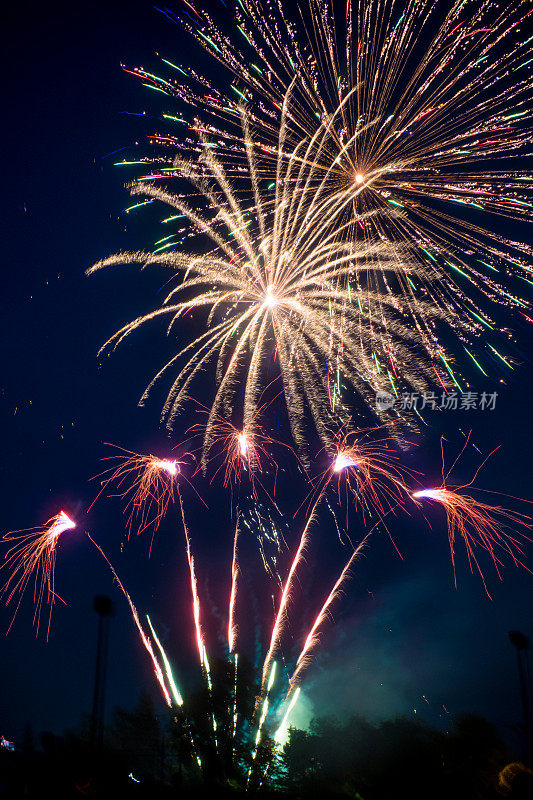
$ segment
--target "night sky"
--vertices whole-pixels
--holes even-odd
[[[146,121],[127,112],[161,113],[161,102],[120,69],[121,62],[129,66],[155,64],[154,51],[185,61],[192,41],[148,2],[114,0],[92,4],[12,3],[3,38],[7,54],[4,83],[3,285],[1,403],[3,420],[2,531],[37,525],[63,508],[78,521],[78,529],[60,540],[55,587],[68,605],[56,604],[49,641],[33,636],[31,596],[27,596],[12,631],[1,641],[2,687],[0,734],[16,740],[28,720],[37,731],[73,728],[91,707],[97,619],[91,608],[94,594],[110,594],[117,606],[112,623],[107,707],[134,705],[141,688],[158,697],[153,676],[125,603],[106,568],[83,532],[89,530],[110,556],[141,612],[150,613],[185,686],[194,684],[194,643],[182,532],[172,511],[161,527],[148,560],[148,538],[140,537],[122,549],[123,525],[119,502],[109,500],[84,513],[99,489],[89,478],[101,471],[108,441],[136,451],[171,456],[190,418],[170,436],[159,424],[160,396],[157,391],[143,409],[135,405],[147,383],[174,347],[160,328],[139,332],[99,367],[96,350],[124,322],[155,304],[162,279],[126,267],[87,279],[83,272],[97,260],[117,250],[151,246],[157,232],[149,214],[125,217],[121,210],[129,204],[123,173],[111,166],[147,134]],[[386,535],[377,538],[359,563],[347,591],[323,637],[321,653],[306,676],[299,722],[313,715],[361,713],[373,719],[406,713],[443,726],[458,712],[484,713],[515,743],[513,731],[521,717],[515,654],[506,636],[511,628],[533,636],[533,575],[509,566],[500,582],[488,558],[483,559],[491,601],[478,577],[469,573],[463,551],[458,547],[457,590],[454,586],[444,520],[438,513],[431,516],[431,530],[422,519],[399,517],[390,528],[404,558],[400,559]],[[461,448],[467,431],[483,454],[502,444],[477,481],[485,488],[530,499],[533,385],[531,328],[517,323],[518,349],[511,354],[522,363],[514,372],[475,383],[476,390],[499,391],[496,411],[433,413],[432,426],[414,437],[405,463],[438,481],[440,470],[439,436],[447,436],[450,458]],[[196,551],[211,650],[221,654],[231,557],[230,496],[199,478],[196,485],[210,507],[206,512],[192,491],[183,491]],[[301,637],[348,555],[339,545],[330,517],[324,513],[302,582],[303,596],[294,613],[291,634]],[[258,630],[266,631],[272,607],[271,592],[250,547],[250,572],[246,575],[243,634],[250,659],[256,652]],[[280,501],[289,521],[308,489],[289,462],[280,476]],[[473,449],[458,466],[457,482],[468,481],[482,457]],[[2,609],[0,628],[7,629],[12,615]],[[292,545],[298,532],[289,525],[286,540]],[[260,585],[265,596],[252,597]]]

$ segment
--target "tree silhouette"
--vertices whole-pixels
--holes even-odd
[[[239,657],[236,682],[234,662],[222,659],[213,660],[210,666],[211,688],[204,679],[198,688],[185,696],[183,706],[179,713],[174,714],[171,729],[173,748],[178,757],[181,771],[185,763],[189,772],[195,765],[201,776],[201,780],[209,785],[228,786],[242,790],[256,788],[273,778],[274,742],[268,734],[268,728],[264,729],[256,751],[255,742],[259,714],[257,700],[260,695],[260,687],[256,681],[256,671],[244,657]]]

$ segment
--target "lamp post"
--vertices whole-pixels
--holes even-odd
[[[101,752],[103,743],[107,664],[109,636],[109,619],[114,610],[113,603],[108,596],[98,595],[94,597],[93,608],[98,615],[98,629],[93,704],[91,722],[91,743],[96,752]]]
[[[509,639],[512,645],[516,648],[520,687],[523,710],[526,745],[527,761],[530,762],[533,754],[533,733],[531,719],[531,688],[529,672],[528,651],[530,647],[530,641],[524,634],[519,631],[509,631]]]

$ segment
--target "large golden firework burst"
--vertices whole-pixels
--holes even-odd
[[[305,417],[310,414],[320,438],[327,443],[339,424],[334,412],[342,411],[342,395],[353,389],[365,403],[373,403],[375,391],[403,387],[424,390],[430,361],[439,351],[438,345],[412,325],[404,303],[391,292],[374,290],[368,283],[369,263],[378,265],[382,274],[409,270],[409,251],[405,248],[392,256],[390,247],[377,239],[347,237],[336,212],[343,199],[332,201],[324,181],[317,179],[318,159],[330,130],[325,123],[311,141],[303,140],[288,152],[285,143],[290,90],[286,93],[277,150],[275,191],[265,198],[259,177],[248,121],[243,110],[242,122],[247,158],[247,172],[231,182],[206,139],[199,161],[175,159],[174,170],[192,186],[194,200],[150,182],[133,183],[131,193],[164,203],[186,218],[197,234],[203,234],[204,252],[189,253],[184,247],[151,253],[135,252],[116,254],[94,265],[88,273],[119,264],[162,265],[176,272],[176,280],[160,307],[128,323],[109,339],[101,350],[113,349],[127,336],[148,321],[167,315],[170,319],[168,332],[172,334],[179,319],[192,309],[206,309],[205,329],[177,353],[154,377],[142,399],[158,379],[176,369],[163,412],[170,426],[191,393],[193,382],[208,365],[215,364],[216,391],[206,428],[205,443],[209,448],[217,418],[239,407],[243,426],[250,427],[257,414],[258,403],[275,372],[281,381],[293,437],[299,446],[305,445]],[[428,325],[436,316],[431,303],[420,300]]]

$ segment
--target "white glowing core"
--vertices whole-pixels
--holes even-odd
[[[264,299],[264,303],[267,307],[272,308],[276,306],[278,301],[274,294],[273,295],[270,289],[265,293]]]
[[[238,439],[240,450],[241,455],[245,457],[247,455],[247,451],[249,447],[249,443],[247,439],[246,434],[243,432],[238,435]]]
[[[357,173],[355,177],[355,182],[359,185],[363,183],[364,181],[364,175],[360,173]]]
[[[336,458],[334,464],[333,468],[334,472],[339,472],[348,467],[352,467],[357,465],[357,462],[352,459],[352,457],[347,454],[343,453],[339,453]]]
[[[416,492],[413,495],[414,498],[427,498],[435,500],[441,500],[441,492],[437,489],[427,489]]]
[[[68,516],[64,511],[61,511],[52,527],[51,533],[55,538],[59,537],[63,532],[67,530],[74,529],[76,525]]]
[[[177,462],[168,460],[160,460],[155,462],[155,466],[160,469],[165,471],[172,476],[174,476],[178,473],[178,469]]]

